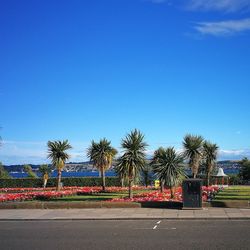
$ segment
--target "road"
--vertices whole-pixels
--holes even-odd
[[[133,249],[186,249],[238,249],[250,249],[250,220],[241,221],[237,220],[234,221],[230,220],[203,220],[199,221],[195,220],[178,220],[174,221],[166,220],[159,221],[155,220],[107,220],[103,221],[91,220],[67,221],[53,221],[0,221],[0,249],[6,250],[11,249],[33,249],[31,250],[41,249],[45,250],[52,249],[58,249],[62,250],[67,249]]]

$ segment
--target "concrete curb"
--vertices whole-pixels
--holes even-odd
[[[219,221],[228,220],[232,221],[236,220],[238,221],[243,220],[241,221],[250,220],[250,218],[248,217],[241,217],[229,218],[231,217],[219,218],[208,217],[202,218],[192,218],[188,217],[180,218],[173,218],[153,217],[143,217],[145,218],[139,217],[135,217],[131,218],[125,217],[120,217],[118,218],[60,218],[40,219],[30,219],[26,218],[22,219],[0,219],[0,222],[9,221],[56,221],[101,221],[112,220],[116,221],[127,220],[125,221],[134,220],[169,220],[176,221],[174,220],[183,221],[189,221],[193,220],[200,221],[208,221],[206,220]]]
[[[182,203],[180,202],[121,202],[97,202],[99,201],[93,202],[84,201],[74,202],[66,202],[40,201],[42,202],[36,201],[29,202],[10,202],[0,203],[0,210],[3,209],[88,209],[93,208],[97,209],[106,208],[154,208],[177,209],[182,209]],[[228,208],[250,208],[250,203],[247,201],[214,201],[210,202],[203,202],[203,208],[215,207]]]
[[[181,209],[182,207],[182,203],[180,202],[140,202],[142,203],[136,202],[89,202],[85,201],[73,202],[55,202],[51,201],[45,202],[33,201],[35,202],[12,202],[0,203],[0,210],[3,209],[80,209],[78,208],[84,209],[88,209],[92,208],[96,209],[105,208],[158,208]]]

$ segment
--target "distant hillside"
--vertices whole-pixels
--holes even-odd
[[[91,170],[93,169],[93,165],[91,162],[87,161],[88,162],[71,162],[66,164],[64,170],[67,171],[81,172],[82,171]],[[24,167],[24,164],[21,165],[4,165],[4,168],[9,172],[22,172]],[[35,172],[39,170],[40,165],[29,164],[28,165],[30,165],[33,171]],[[26,165],[28,164],[25,164]]]
[[[88,161],[84,162],[71,162],[67,163],[64,170],[66,171],[73,172],[81,172],[95,169],[93,166],[92,162]],[[229,160],[225,161],[218,161],[217,164],[218,167],[221,167],[225,169],[235,169],[240,168],[240,164],[238,163],[241,161],[236,161]],[[22,172],[23,170],[24,165],[5,165],[4,168],[9,172]],[[39,169],[40,165],[29,164],[32,168],[32,170],[36,172]]]

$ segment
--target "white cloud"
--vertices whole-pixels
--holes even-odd
[[[228,159],[228,160],[232,159],[233,160],[239,160],[245,157],[250,157],[250,150],[245,149],[239,150],[227,150],[221,149],[219,152],[219,159],[222,160]]]
[[[39,164],[51,162],[47,158],[47,143],[40,141],[13,141],[7,140],[3,142],[0,151],[0,160],[3,164],[7,165],[16,164]],[[87,159],[86,155],[87,143],[83,142],[74,142],[72,143],[73,149],[68,152],[70,153],[71,158],[68,160],[74,162],[86,161]]]
[[[188,9],[190,10],[194,10],[213,11],[221,11],[230,12],[245,11],[249,11],[250,9],[250,0],[191,0],[188,4]]]
[[[47,163],[51,162],[47,159],[47,147],[46,143],[42,142],[28,141],[20,142],[22,141],[5,141],[2,146],[0,150],[0,159],[5,165],[18,164],[38,164]],[[88,146],[88,142],[72,142],[73,149],[69,151],[71,158],[68,160],[71,162],[78,162],[87,161],[86,150]],[[222,149],[219,151],[218,160],[239,160],[245,157],[250,158],[250,150],[242,149],[232,150]],[[154,152],[159,146],[153,147],[146,151],[147,158],[151,158]],[[182,153],[183,150],[178,144],[175,148],[178,153]],[[165,147],[170,146],[166,142],[164,146]],[[120,150],[118,156],[122,154],[122,150]]]
[[[218,160],[240,160],[246,157],[250,158],[250,150],[244,149],[237,149],[233,150],[221,149],[218,154]],[[146,151],[147,158],[152,158],[153,155],[155,150],[150,150]],[[183,148],[175,148],[178,154],[179,153],[183,153]]]
[[[248,19],[235,20],[231,20],[216,22],[203,22],[197,23],[197,24],[194,28],[201,34],[205,35],[220,36],[230,36],[246,31],[250,30],[250,18],[246,18]]]

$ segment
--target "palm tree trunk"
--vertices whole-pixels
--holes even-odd
[[[209,165],[208,163],[207,170],[207,188],[210,184],[210,175],[212,171],[213,167],[214,166],[210,163]]]
[[[193,178],[196,178],[199,170],[200,159],[199,156],[196,156],[193,162],[192,170],[193,172]]]
[[[60,191],[61,185],[61,178],[62,172],[61,174],[61,169],[58,169],[58,178],[57,187],[57,191]]]
[[[144,180],[146,188],[147,186],[148,188],[148,177],[149,176],[145,175],[145,179]]]
[[[170,187],[171,199],[175,198],[174,197],[174,189],[171,185]]]
[[[132,182],[133,182],[132,178],[129,178],[129,198],[132,199],[133,198],[132,187]]]
[[[105,191],[105,171],[103,167],[102,166],[101,171],[102,185],[102,191]]]
[[[124,187],[124,177],[121,177],[120,179],[121,183],[121,187]]]
[[[210,174],[211,173],[207,172],[207,187],[209,187],[210,183]]]
[[[160,182],[160,192],[163,193],[164,189],[164,184],[161,180]]]

